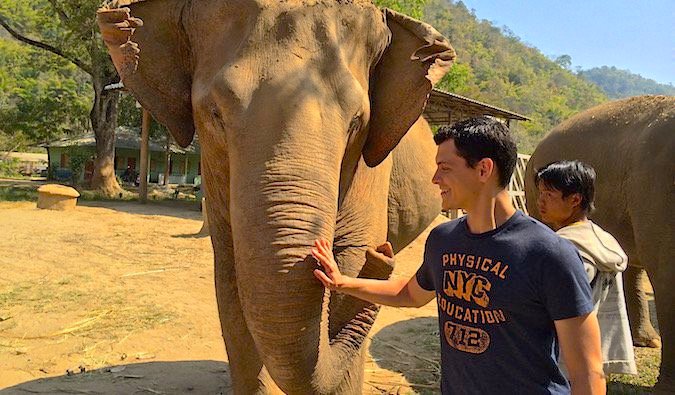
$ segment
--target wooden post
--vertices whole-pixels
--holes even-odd
[[[188,164],[188,154],[186,150],[185,155],[184,170],[185,184],[187,184]]]
[[[151,164],[152,158],[151,160],[152,154],[152,153],[148,148],[148,158],[147,162],[148,176],[148,182],[149,182],[151,170]]]
[[[171,137],[170,133],[167,130],[166,146],[165,159],[164,180],[164,184],[165,186],[169,185],[169,175],[170,177],[169,167],[171,159],[170,151]]]
[[[52,173],[53,175],[53,167],[51,161],[51,151],[49,146],[47,146],[48,163],[47,168],[47,180],[51,180],[53,178]]]
[[[142,116],[141,138],[140,157],[140,179],[139,194],[140,202],[144,204],[147,203],[148,187],[148,159],[149,132],[151,121],[150,113],[146,109],[142,109]]]

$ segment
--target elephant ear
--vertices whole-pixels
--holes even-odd
[[[192,141],[195,129],[192,114],[190,48],[182,26],[181,14],[187,0],[144,1],[140,0],[117,0],[97,12],[97,21],[107,47],[124,85],[134,96],[142,106],[150,112],[157,121],[169,129],[177,143],[184,147]]]
[[[391,41],[376,66],[370,81],[371,114],[368,135],[363,152],[363,158],[368,166],[375,166],[382,162],[421,115],[434,84],[440,80],[448,71],[456,56],[454,50],[445,37],[429,25],[388,9],[382,9],[388,27],[391,32]]]

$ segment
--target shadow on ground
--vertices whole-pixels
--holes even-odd
[[[157,215],[168,216],[185,219],[202,220],[202,216],[199,210],[198,203],[193,201],[168,200],[164,201],[148,201],[145,205],[135,201],[92,201],[78,200],[78,206],[91,207],[99,207],[126,213],[130,214],[149,215]]]
[[[395,323],[382,329],[373,337],[369,351],[374,361],[382,368],[402,374],[411,385],[414,391],[421,394],[433,394],[440,393],[440,356],[438,326],[438,321],[436,317],[421,317]]]
[[[230,394],[231,390],[228,364],[224,362],[206,360],[198,361],[155,362],[133,364],[104,368],[83,373],[46,378],[23,383],[4,389],[0,390],[0,395],[21,394],[163,394]]]
[[[652,394],[653,392],[651,387],[648,387],[632,384],[614,382],[610,382],[607,386],[607,394],[611,395],[636,394]]]

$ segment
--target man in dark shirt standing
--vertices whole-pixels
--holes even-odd
[[[334,260],[330,244],[325,240],[317,240],[312,252],[324,270],[315,270],[315,275],[327,288],[379,304],[403,307],[421,307],[435,298],[438,306],[442,370],[441,389],[444,394],[494,393],[561,394],[572,392],[576,394],[605,393],[597,317],[592,313],[591,292],[581,260],[572,244],[560,238],[546,226],[516,210],[506,189],[517,160],[516,146],[507,128],[497,121],[481,116],[440,129],[435,138],[438,148],[436,159],[437,169],[432,181],[440,187],[444,210],[464,208],[466,216],[440,225],[431,232],[426,242],[423,264],[412,278],[381,280],[354,278],[341,275]],[[387,243],[371,253],[383,260],[392,259],[391,247]],[[570,383],[565,379],[557,365],[560,347],[569,371]]]

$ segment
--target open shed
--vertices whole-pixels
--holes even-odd
[[[439,89],[433,89],[430,95],[423,115],[428,122],[432,125],[438,126],[443,125],[450,125],[456,122],[472,117],[485,115],[494,117],[505,121],[508,126],[514,121],[528,121],[529,118],[517,113],[453,93],[443,91]]]

